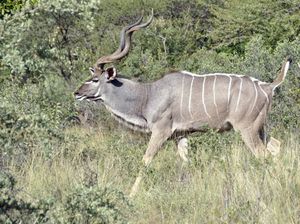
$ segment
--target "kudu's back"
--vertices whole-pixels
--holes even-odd
[[[172,112],[172,129],[177,131],[188,130],[196,130],[208,126],[212,128],[220,130],[227,129],[229,124],[237,128],[247,127],[249,124],[253,123],[260,113],[266,114],[270,107],[272,98],[273,88],[272,83],[263,82],[251,77],[233,74],[220,73],[216,73],[204,75],[199,75],[184,71],[172,73],[165,76],[152,84],[151,99],[148,105],[150,111],[161,114],[169,108]]]

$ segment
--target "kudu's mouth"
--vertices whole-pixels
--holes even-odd
[[[81,101],[85,99],[89,101],[96,101],[100,100],[102,101],[101,97],[97,96],[98,97],[92,96],[80,95],[75,93],[75,97],[77,101],[78,100]]]
[[[75,99],[81,101],[87,98],[86,96],[77,94],[76,92],[75,95]]]

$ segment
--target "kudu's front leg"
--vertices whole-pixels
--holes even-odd
[[[138,175],[132,188],[129,196],[132,197],[136,194],[139,185],[143,178],[145,169],[147,168],[158,151],[162,145],[172,134],[171,124],[171,120],[170,119],[166,119],[163,121],[158,122],[160,123],[155,124],[152,130],[152,134],[146,151],[143,157],[144,168],[143,166]]]

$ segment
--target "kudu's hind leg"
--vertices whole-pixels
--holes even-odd
[[[259,134],[260,137],[263,142],[263,143],[267,148],[267,149],[271,154],[275,156],[275,155],[279,154],[280,150],[280,148],[281,142],[278,140],[272,137],[271,136],[268,142],[268,137],[266,132],[266,128],[265,125],[260,129]]]
[[[188,162],[188,157],[187,159],[188,151],[188,142],[187,138],[182,138],[178,141],[177,145],[178,151],[177,151],[179,155],[184,162]]]
[[[274,156],[278,154],[280,151],[280,141],[272,137],[270,137],[270,141],[265,145],[260,137],[259,133],[253,130],[253,129],[251,130],[242,130],[241,132],[242,138],[245,143],[250,149],[255,156],[258,157],[266,156],[270,153]],[[247,128],[250,129],[252,128]]]
[[[267,144],[267,149],[271,154],[275,156],[275,155],[279,154],[280,150],[280,148],[281,142],[278,140],[272,137],[270,137],[270,139],[268,143]]]
[[[268,153],[266,149],[266,147],[260,137],[259,132],[257,129],[252,126],[251,126],[241,130],[240,129],[242,138],[245,143],[251,151],[256,157],[262,157],[267,155]]]
[[[261,140],[262,140],[264,145],[268,144],[267,143],[267,136],[268,138],[265,125],[263,125],[263,126],[259,131],[259,136]]]
[[[267,144],[267,138],[264,124],[266,120],[265,115],[266,117],[266,113],[260,113],[256,120],[251,124],[246,127],[244,125],[244,128],[238,128],[241,132],[242,138],[245,143],[250,149],[255,156],[258,157],[266,156],[270,153],[274,156],[278,154],[280,150],[280,142],[274,138],[271,137],[269,142]]]
[[[142,180],[144,173],[145,168],[147,168],[158,151],[162,145],[172,134],[171,124],[170,126],[167,122],[162,122],[159,124],[157,124],[155,128],[153,128],[151,137],[146,151],[143,158],[144,166],[140,171],[138,175],[132,188],[129,196],[132,197],[136,194],[139,185]]]
[[[274,139],[273,141],[271,137],[271,141],[267,144],[266,138],[265,125],[266,119],[267,107],[266,107],[262,110],[254,121],[255,122],[244,124],[240,124],[238,130],[240,130],[242,137],[243,140],[248,147],[256,157],[264,157],[268,155],[270,152],[272,155],[276,155],[279,151],[279,147],[276,153],[275,150],[271,151],[269,146],[270,142],[274,144]]]
[[[271,138],[270,142],[267,144],[266,134],[264,125],[265,119],[264,115],[262,112],[255,121],[251,124],[246,127],[238,129],[241,131],[242,138],[245,143],[252,152],[256,157],[264,157],[268,155],[270,152],[273,156],[279,153],[279,147],[274,147],[278,146],[277,141],[276,139]],[[272,149],[270,146],[274,146]]]
[[[190,180],[190,176],[189,172],[185,169],[189,162],[188,155],[188,140],[186,137],[182,137],[178,139],[177,140],[177,154],[180,156],[181,160],[179,164],[179,182],[184,183],[188,183]]]

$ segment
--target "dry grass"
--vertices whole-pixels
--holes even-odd
[[[129,223],[299,223],[300,217],[300,176],[299,164],[300,160],[299,139],[296,135],[291,134],[286,137],[279,157],[258,161],[248,152],[242,142],[236,140],[231,147],[217,154],[208,150],[201,150],[196,156],[202,159],[200,164],[193,163],[183,165],[174,151],[175,145],[171,142],[167,143],[152,163],[136,197],[130,200],[134,208],[129,218]],[[102,131],[96,132],[92,130],[81,128],[73,128],[66,131],[68,136],[78,138],[78,141],[68,141],[51,160],[47,159],[36,150],[21,171],[16,169],[13,163],[10,167],[27,196],[35,198],[43,198],[52,197],[59,201],[69,192],[77,186],[84,184],[89,185],[111,186],[128,194],[130,188],[138,171],[143,153],[146,147],[147,139],[124,132],[120,132],[110,135]]]

